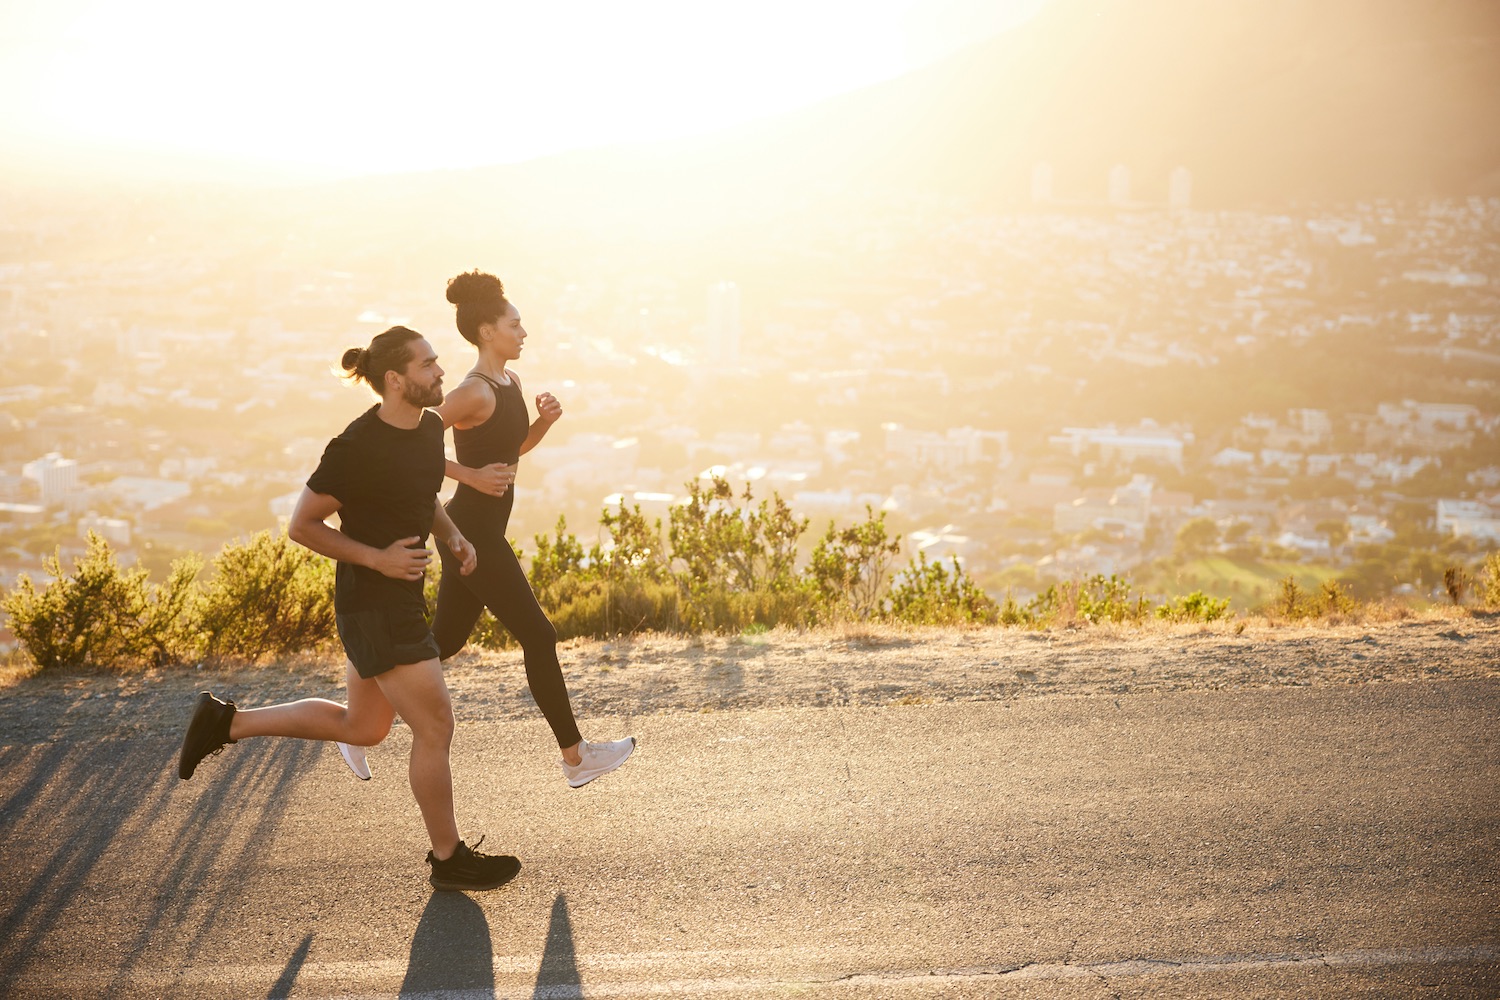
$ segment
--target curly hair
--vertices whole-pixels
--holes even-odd
[[[476,270],[458,275],[447,283],[446,299],[456,307],[455,323],[460,333],[469,343],[479,345],[479,327],[486,323],[496,321],[505,314],[509,303],[505,297],[503,284],[497,276]]]

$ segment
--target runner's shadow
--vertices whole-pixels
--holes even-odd
[[[282,974],[273,985],[268,995],[268,1000],[279,1000],[290,997],[298,975],[305,961],[313,939],[313,934],[308,932],[284,968]]]
[[[461,991],[464,996],[494,996],[493,952],[489,927],[482,908],[462,892],[433,892],[413,937],[407,971],[400,990],[401,995]]]
[[[252,869],[271,849],[291,788],[304,777],[317,746],[290,740],[248,749],[212,766],[219,773],[198,779],[210,787],[178,790],[175,741],[151,740],[91,743],[71,742],[0,749],[0,765],[19,786],[0,803],[0,950],[9,957],[0,966],[0,996],[9,994],[17,979],[41,960],[36,947],[88,906],[90,895],[128,875],[140,880],[140,904],[130,911],[136,929],[118,940],[119,968],[111,992],[127,981],[136,965],[149,960],[153,937],[169,926],[188,950],[210,933],[214,915],[239,893],[235,878],[214,877],[215,867]],[[132,866],[132,845],[141,831],[169,823],[176,831],[165,839],[172,847],[144,869]],[[173,795],[196,794],[192,807],[174,818],[167,809]],[[226,846],[226,830],[245,837],[238,847]]]
[[[577,968],[575,947],[565,896],[559,892],[554,902],[532,1000],[579,1000],[583,997],[581,978]]]

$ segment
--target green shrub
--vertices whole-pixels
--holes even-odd
[[[1302,590],[1293,576],[1288,575],[1279,582],[1277,595],[1272,606],[1278,615],[1289,620],[1297,620],[1315,615],[1316,611],[1306,592]]]
[[[697,482],[690,483],[688,501],[671,509],[669,533],[673,565],[681,564],[682,569],[674,574],[680,597],[678,608],[682,626],[691,631],[739,630],[755,618],[742,620],[752,607],[762,607],[769,613],[784,602],[764,595],[801,593],[795,562],[798,542],[809,522],[796,516],[778,494],[756,505],[748,483],[737,503],[729,482],[715,475],[707,488]]]
[[[291,542],[285,535],[260,532],[243,544],[229,543],[214,560],[212,577],[201,600],[199,616],[205,659],[216,660],[234,659],[254,663],[267,656],[279,656],[315,648],[331,641],[335,634],[333,598],[334,562]]]
[[[1178,622],[1211,622],[1223,617],[1228,613],[1230,598],[1216,599],[1199,591],[1194,592],[1174,600],[1170,599],[1156,608],[1155,613],[1158,618]]]
[[[809,581],[822,615],[828,618],[868,618],[880,611],[886,576],[900,548],[900,536],[887,537],[884,511],[878,515],[867,505],[865,522],[839,531],[831,521],[827,531],[813,549],[808,570]]]
[[[532,558],[528,578],[534,592],[541,596],[566,579],[576,579],[583,575],[586,564],[584,550],[577,538],[567,531],[566,518],[560,515],[555,528],[555,538],[544,535],[535,535],[536,553]]]
[[[1338,614],[1350,614],[1358,610],[1358,604],[1349,593],[1345,585],[1334,579],[1324,580],[1320,589],[1321,613],[1326,616]]]
[[[928,562],[925,553],[919,553],[917,559],[893,579],[889,594],[889,617],[894,620],[914,624],[994,623],[1000,611],[995,602],[966,575],[955,556],[952,560],[951,574],[940,562]]]
[[[1078,583],[1075,601],[1080,619],[1092,624],[1107,621],[1119,623],[1124,621],[1141,622],[1146,618],[1149,608],[1149,602],[1143,595],[1131,596],[1131,586],[1128,581],[1113,574],[1106,578],[1101,574],[1097,574]]]
[[[1500,609],[1500,551],[1488,553],[1484,560],[1479,583],[1479,591],[1482,602],[1487,609]]]
[[[661,537],[661,523],[659,519],[648,524],[638,504],[628,508],[622,505],[618,511],[603,510],[600,525],[610,532],[611,546],[607,554],[596,550],[592,554],[592,561],[608,578],[616,580],[632,578],[658,584],[669,581],[671,576],[669,561]],[[560,538],[563,523],[560,518],[558,529]]]
[[[1293,621],[1355,613],[1360,606],[1349,592],[1346,585],[1335,579],[1324,580],[1316,593],[1309,593],[1301,588],[1293,577],[1289,575],[1280,581],[1277,594],[1266,610],[1271,615]]]
[[[547,610],[561,640],[579,637],[606,637],[643,631],[678,631],[678,590],[674,585],[629,580],[619,585],[601,582],[578,591],[562,604]]]
[[[189,650],[193,636],[190,607],[199,564],[189,559],[175,562],[168,580],[159,587],[150,587],[145,569],[121,570],[107,542],[91,531],[85,554],[75,562],[71,577],[63,572],[59,553],[48,558],[43,564],[53,581],[39,590],[25,574],[0,603],[11,622],[11,628],[40,669],[92,667],[119,669],[147,662],[161,664],[178,659]]]

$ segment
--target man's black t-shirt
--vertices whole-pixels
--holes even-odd
[[[425,410],[417,429],[397,428],[380,419],[377,404],[360,416],[326,446],[320,464],[305,485],[314,492],[340,500],[341,531],[353,539],[381,550],[402,537],[419,537],[424,544],[432,525],[437,494],[445,474],[444,429],[440,416]],[[409,605],[414,601],[423,607],[423,580],[396,580],[368,568],[339,561],[336,573],[335,610],[340,613],[376,610]]]

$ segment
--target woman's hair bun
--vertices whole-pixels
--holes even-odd
[[[447,283],[446,300],[453,304],[458,305],[468,302],[503,299],[504,293],[503,284],[497,276],[476,270],[457,275]]]

